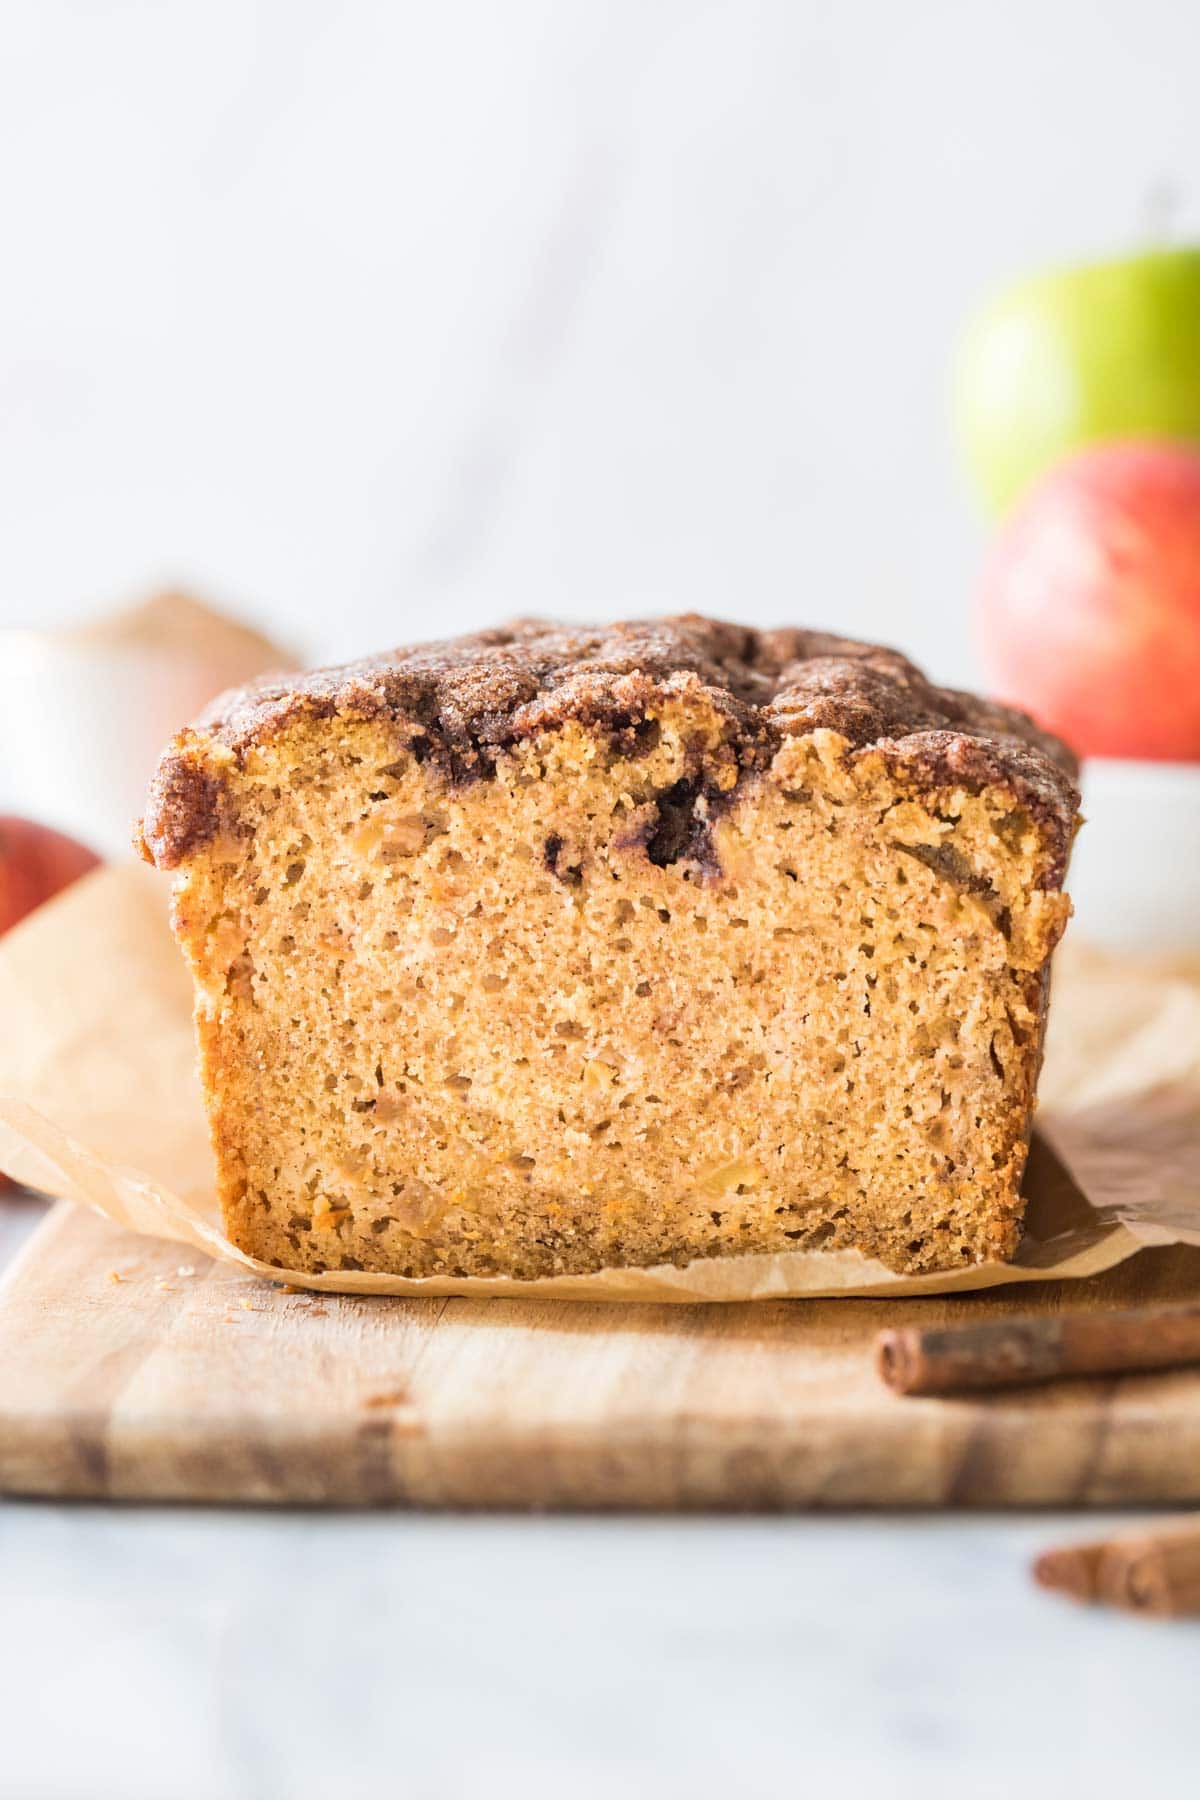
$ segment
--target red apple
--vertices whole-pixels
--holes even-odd
[[[981,601],[982,644],[999,696],[1023,707],[1082,754],[1148,760],[1200,761],[1200,455],[1177,444],[1121,441],[1083,451],[1058,465],[1038,482],[1000,532],[985,572]]]
[[[100,859],[87,847],[54,829],[28,820],[0,815],[0,935],[7,931],[28,913],[99,864]]]
[[[25,819],[0,815],[0,935],[45,901],[96,866],[100,859],[84,845],[53,829]],[[0,1171],[0,1193],[12,1183]]]

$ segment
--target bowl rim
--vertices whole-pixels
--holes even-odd
[[[1182,785],[1200,782],[1200,760],[1187,761],[1143,758],[1086,757],[1081,759],[1080,782],[1084,786],[1097,779],[1122,783],[1128,785],[1153,782]]]

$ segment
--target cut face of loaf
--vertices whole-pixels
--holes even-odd
[[[523,1277],[807,1247],[856,1248],[900,1271],[936,1270],[1011,1255],[1020,1237],[1021,1181],[1040,1055],[1049,955],[1066,919],[1064,830],[1034,781],[979,778],[979,761],[892,739],[868,744],[789,712],[762,728],[691,668],[637,676],[639,700],[620,717],[561,705],[488,749],[485,766],[455,766],[427,713],[355,703],[280,706],[269,730],[185,733],[166,762],[145,831],[159,861],[177,866],[174,926],[193,969],[201,1062],[227,1231],[239,1247],[280,1267]]]

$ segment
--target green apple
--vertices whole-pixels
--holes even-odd
[[[995,514],[1007,510],[1039,474],[1068,453],[1094,442],[1124,437],[1200,441],[1200,245],[1042,273],[1005,290],[970,323],[957,352],[953,374],[953,401],[959,440],[982,499]]]

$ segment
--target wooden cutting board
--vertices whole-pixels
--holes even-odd
[[[995,1289],[982,1296],[902,1301],[786,1301],[733,1306],[604,1306],[562,1302],[366,1299],[291,1293],[60,1205],[30,1241],[0,1288],[0,1492],[112,1499],[650,1509],[1176,1503],[1200,1501],[1200,1371],[1083,1382],[971,1400],[901,1400],[884,1391],[871,1369],[871,1339],[881,1324],[1200,1298],[1200,1250],[1150,1250],[1094,1282]]]

